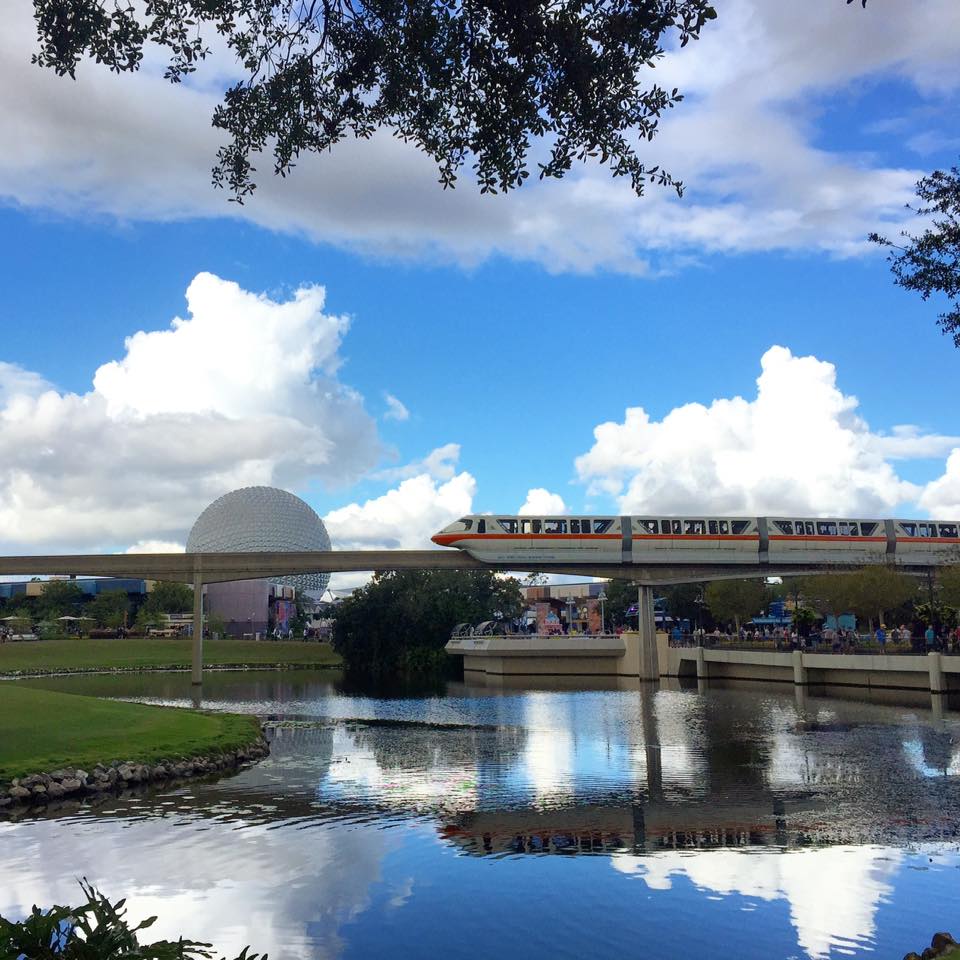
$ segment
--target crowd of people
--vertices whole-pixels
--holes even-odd
[[[758,627],[743,625],[738,630],[729,628],[723,632],[716,626],[711,632],[699,627],[687,633],[677,624],[670,631],[671,644],[677,646],[716,646],[734,643],[771,645],[775,650],[815,650],[820,652],[850,653],[869,648],[883,651],[890,647],[898,651],[960,653],[960,627],[948,628],[908,624],[894,627],[888,631],[885,625],[881,625],[872,633],[861,634],[852,629],[827,627],[804,634],[794,626]]]

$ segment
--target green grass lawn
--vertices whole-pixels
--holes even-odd
[[[254,717],[225,714],[207,714],[185,709],[148,706],[22,687],[15,682],[0,682],[0,782],[29,773],[48,772],[61,767],[79,767],[89,771],[95,763],[122,760],[149,762],[165,758],[186,757],[232,749],[252,743],[259,734],[259,723]]]
[[[71,639],[0,643],[0,675],[31,671],[84,670],[127,668],[189,667],[191,662],[191,642],[189,638]],[[279,664],[306,665],[317,667],[340,666],[341,659],[328,644],[290,641],[262,641],[223,639],[204,641],[204,666],[231,665],[270,666]]]

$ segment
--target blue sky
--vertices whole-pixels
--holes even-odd
[[[277,482],[307,497],[342,544],[417,546],[453,512],[540,510],[960,514],[960,431],[955,402],[958,353],[934,325],[938,308],[894,287],[884,259],[864,241],[869,229],[897,232],[914,180],[928,170],[956,162],[960,10],[946,0],[909,11],[890,0],[861,9],[822,0],[802,14],[748,0],[727,0],[713,34],[665,60],[660,78],[690,92],[651,149],[689,184],[681,202],[658,190],[638,200],[599,168],[577,170],[563,183],[536,184],[511,197],[480,198],[467,182],[444,194],[423,159],[385,137],[319,158],[288,182],[268,182],[243,211],[209,188],[211,89],[172,90],[148,70],[134,82],[85,68],[75,86],[29,67],[29,22],[17,22],[3,43],[2,87],[22,93],[0,97],[0,129],[13,149],[0,165],[0,317],[0,542],[5,552],[182,543],[191,516],[237,482]],[[310,315],[258,335],[260,302],[272,318],[297,291],[322,285]],[[167,330],[178,315],[196,328],[145,341],[138,360],[126,352],[125,337]],[[187,313],[186,292],[199,274],[210,274],[203,321]],[[275,360],[300,349],[306,330],[327,331],[300,367]],[[93,386],[96,371],[115,360],[124,374],[110,389]],[[251,308],[248,343],[230,311]],[[389,393],[409,411],[408,419],[387,418]]]

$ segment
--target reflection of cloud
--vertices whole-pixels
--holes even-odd
[[[150,931],[150,939],[189,937],[212,941],[219,952],[232,957],[249,942],[256,950],[293,960],[335,957],[341,952],[340,926],[369,909],[369,889],[381,879],[381,864],[386,853],[398,845],[398,838],[385,831],[324,829],[305,831],[244,825],[227,811],[223,819],[152,818],[139,820],[115,820],[104,817],[0,824],[0,871],[5,879],[0,896],[0,914],[8,917],[23,916],[33,904],[76,903],[81,896],[76,878],[84,875],[113,900],[126,895],[130,919],[138,921],[154,914],[159,918]]]
[[[369,803],[407,810],[442,809],[449,812],[455,809],[474,809],[477,804],[477,772],[475,763],[454,763],[447,757],[438,755],[424,765],[414,764],[409,768],[382,763],[370,745],[343,727],[334,727],[333,733],[332,761],[319,786],[319,798],[324,801],[337,800],[352,803]],[[398,735],[396,731],[381,731],[373,728],[375,738],[380,732],[386,737]]]
[[[765,854],[718,851],[691,854],[672,852],[641,857],[615,853],[612,863],[617,872],[639,876],[653,890],[669,890],[674,876],[685,876],[698,887],[724,895],[734,894],[768,900],[783,899],[789,901],[791,919],[800,946],[810,958],[825,958],[834,946],[850,946],[872,939],[875,927],[875,915],[880,901],[892,891],[887,880],[898,866],[902,855],[900,850],[874,847],[839,847]]]
[[[530,692],[527,696],[525,724],[528,730],[523,760],[523,768],[530,781],[533,793],[538,803],[555,803],[570,799],[575,781],[575,745],[569,723],[557,723],[558,701],[550,693]]]
[[[672,790],[687,795],[706,796],[710,790],[710,773],[707,758],[702,748],[694,742],[697,728],[696,720],[702,709],[701,700],[692,696],[669,694],[658,694],[655,699],[656,720],[659,733],[662,786],[668,797]]]

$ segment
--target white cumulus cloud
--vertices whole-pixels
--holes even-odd
[[[796,513],[802,515],[889,515],[898,504],[916,499],[922,489],[900,478],[888,458],[944,453],[957,438],[920,434],[914,426],[894,430],[892,436],[877,436],[858,412],[858,400],[839,389],[835,365],[812,356],[796,357],[785,347],[773,346],[762,356],[756,396],[716,399],[708,406],[694,402],[675,408],[656,421],[641,407],[627,408],[623,421],[602,423],[594,429],[594,446],[576,460],[576,471],[591,492],[614,496],[621,511],[679,513],[709,511],[730,514]],[[927,490],[923,506],[931,504],[956,482],[945,478],[938,490]],[[960,456],[954,455],[955,468],[960,474]]]
[[[352,503],[328,513],[323,518],[334,549],[425,549],[433,546],[429,538],[457,517],[471,513],[477,483],[470,473],[463,471],[442,482],[429,472],[402,480],[397,487],[362,503]],[[369,579],[368,573],[337,573],[331,577],[331,589],[344,591],[361,585]]]
[[[379,471],[374,475],[376,479],[392,481],[407,479],[424,474],[440,480],[449,480],[456,474],[461,448],[458,443],[447,443],[433,450],[425,457],[400,466],[387,468]]]
[[[359,503],[352,503],[327,513],[323,519],[335,547],[342,549],[423,549],[431,547],[430,537],[457,517],[471,512],[477,484],[471,474],[464,471],[441,483],[427,473],[404,480],[395,488],[378,497]]]
[[[948,519],[960,519],[960,447],[952,451],[947,459],[943,475],[927,484],[918,501],[921,507],[927,511],[930,516]]]
[[[37,375],[8,364],[0,365],[0,546],[5,553],[29,552],[47,543],[62,549],[103,549],[143,541],[182,542],[193,520],[210,501],[233,488],[253,484],[293,486],[311,479],[332,487],[348,484],[373,465],[381,453],[374,422],[364,410],[361,396],[337,380],[338,351],[348,321],[323,313],[324,288],[305,286],[283,301],[245,291],[234,283],[201,272],[187,289],[188,317],[174,319],[168,330],[139,332],[128,338],[124,356],[100,366],[87,393],[60,392]]]
[[[566,513],[568,509],[563,499],[559,494],[553,493],[544,488],[533,488],[528,491],[525,501],[518,511],[520,515],[548,516]]]
[[[385,393],[385,401],[387,405],[387,410],[384,416],[385,420],[407,421],[410,417],[410,413],[407,407],[396,397],[389,393]]]

